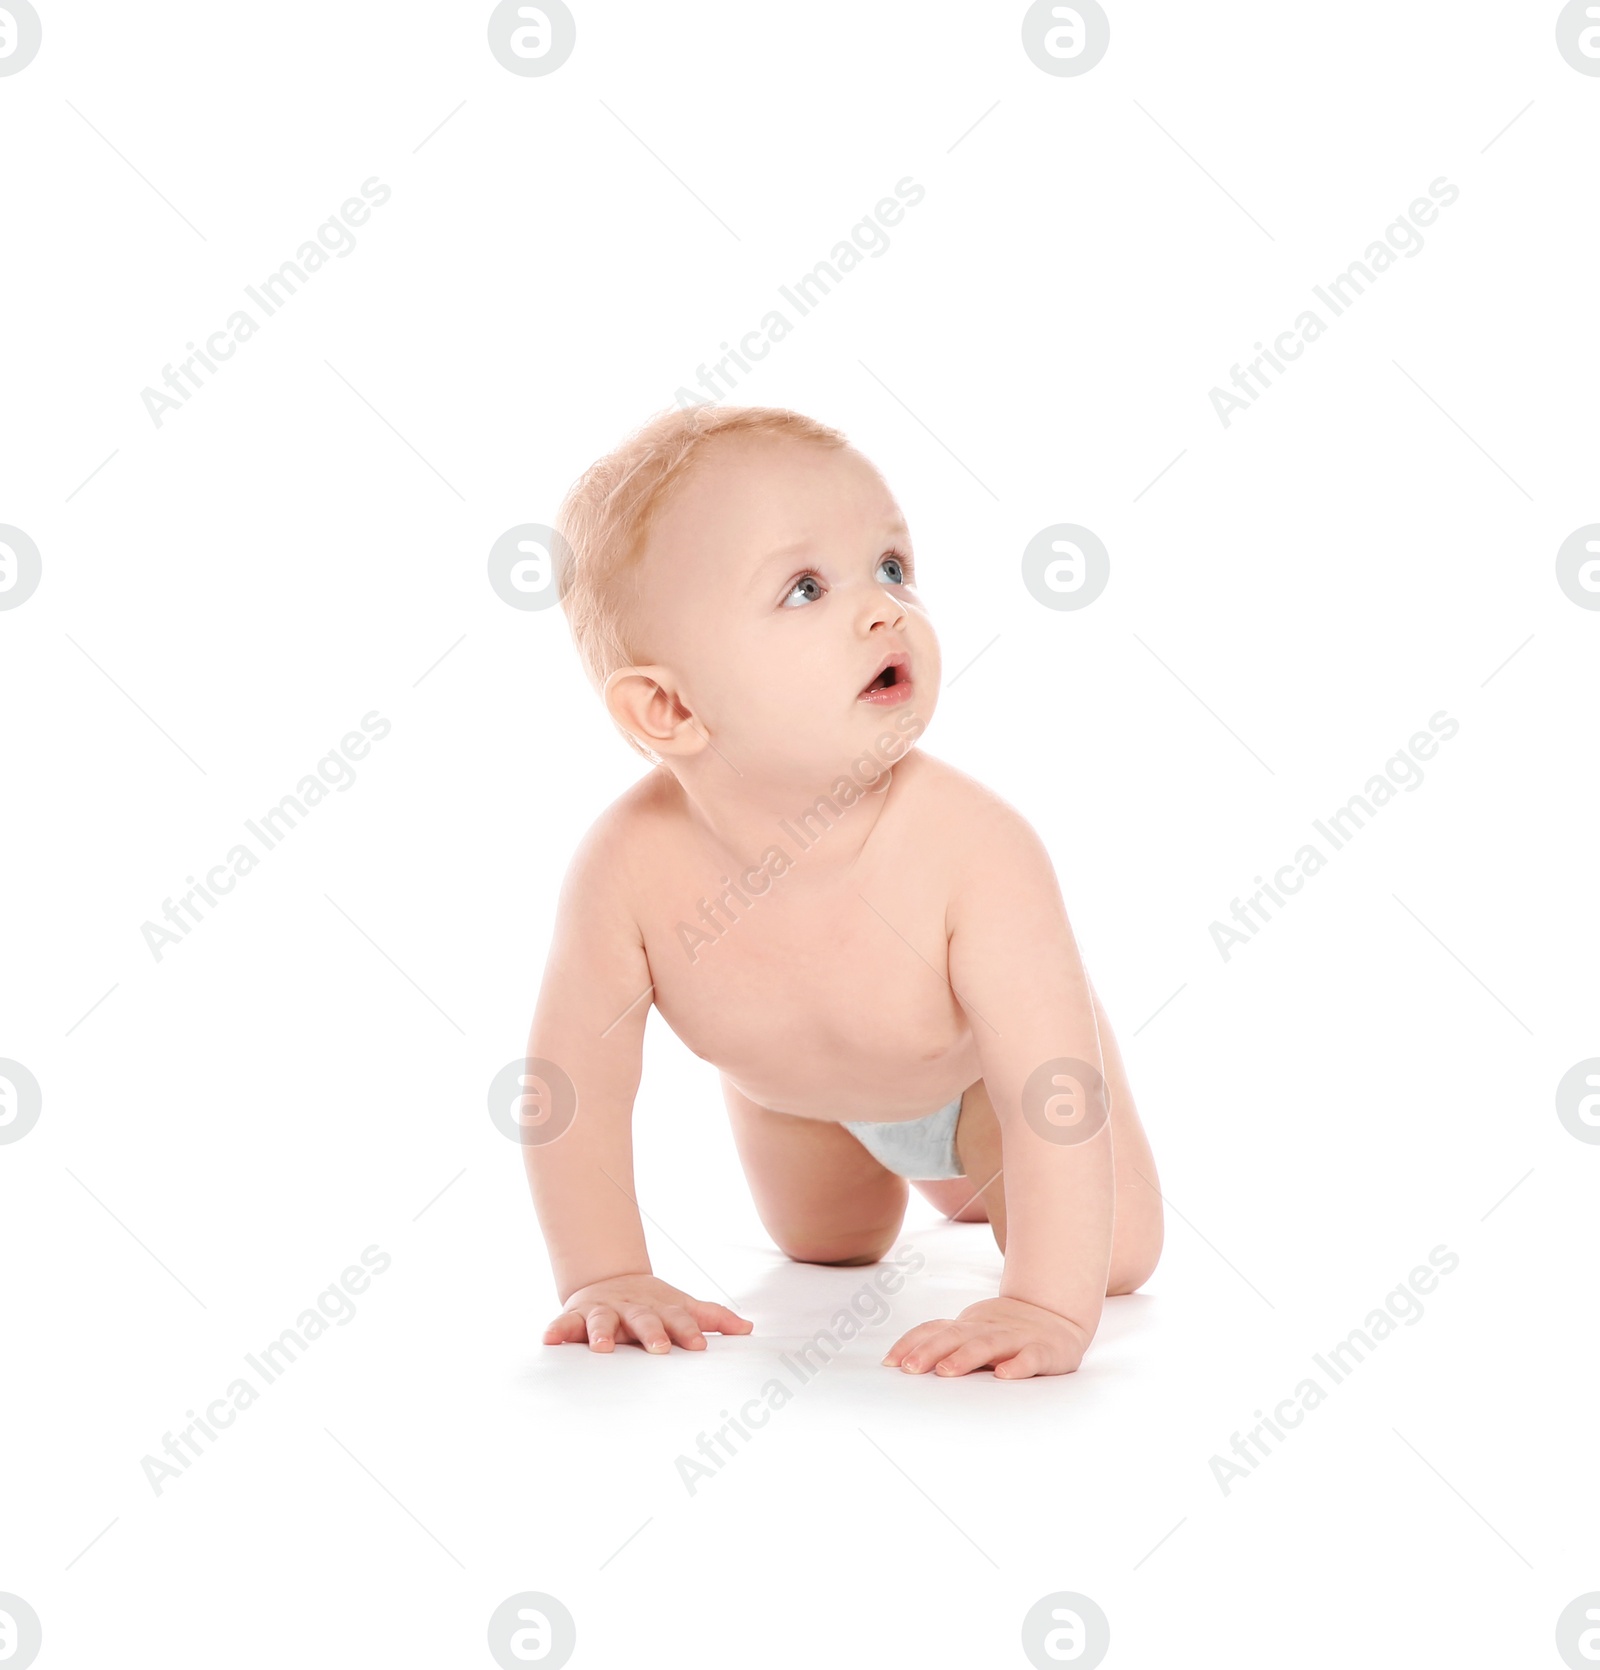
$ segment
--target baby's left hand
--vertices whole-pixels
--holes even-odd
[[[882,1363],[916,1374],[932,1369],[945,1376],[962,1375],[992,1364],[996,1378],[1011,1379],[1070,1373],[1078,1368],[1089,1342],[1083,1331],[1066,1317],[1024,1301],[1000,1297],[969,1305],[956,1320],[930,1320],[911,1329],[892,1346]]]

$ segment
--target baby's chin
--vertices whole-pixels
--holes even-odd
[[[889,763],[902,756],[925,733],[935,699],[918,686],[905,699],[888,704],[858,700],[853,731],[875,754]]]
[[[883,786],[887,772],[911,750],[927,729],[929,703],[919,695],[889,706],[860,701],[846,723],[838,725],[827,735],[821,725],[806,726],[803,722],[789,727],[770,743],[770,758],[784,760],[789,768],[784,772],[802,786],[829,786],[840,776],[850,777],[862,790]]]

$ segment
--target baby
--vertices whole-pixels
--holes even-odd
[[[654,1277],[633,1188],[631,1118],[650,1003],[693,1052],[718,1067],[739,1156],[767,1232],[790,1259],[837,1266],[873,1263],[895,1242],[912,1183],[951,1219],[989,1222],[1005,1259],[999,1295],[913,1327],[890,1347],[884,1365],[956,1376],[987,1367],[1005,1380],[1075,1371],[1095,1332],[1106,1295],[1131,1293],[1152,1274],[1162,1245],[1162,1196],[1116,1043],[1081,961],[1046,846],[1019,813],[976,781],[915,747],[938,703],[941,652],[920,598],[910,532],[885,481],[839,432],[787,409],[702,407],[659,415],[575,483],[558,515],[560,595],[582,660],[617,727],[654,768],[598,818],[570,863],[528,1046],[519,1134],[563,1309],[543,1338],[610,1352],[619,1338],[658,1353],[706,1348],[705,1332],[749,1333],[752,1322]]]

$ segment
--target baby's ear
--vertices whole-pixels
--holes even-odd
[[[687,757],[701,751],[706,745],[706,737],[679,696],[669,669],[659,666],[632,666],[615,669],[607,678],[602,693],[610,716],[621,728],[659,756]]]

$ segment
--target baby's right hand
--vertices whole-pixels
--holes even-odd
[[[542,1339],[546,1345],[587,1342],[592,1351],[611,1352],[616,1339],[635,1340],[651,1353],[668,1353],[673,1342],[689,1350],[704,1350],[707,1343],[702,1329],[729,1335],[751,1332],[754,1324],[717,1303],[699,1301],[649,1274],[613,1276],[587,1285],[569,1296],[566,1309],[549,1325]]]

